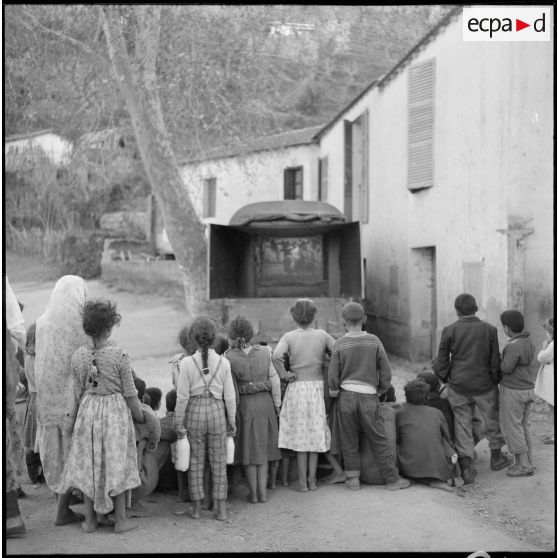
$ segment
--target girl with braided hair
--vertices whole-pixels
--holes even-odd
[[[253,334],[253,327],[246,317],[238,316],[230,324],[228,334],[232,347],[225,355],[230,362],[232,371],[237,383],[240,397],[239,408],[238,434],[236,440],[235,461],[243,464],[249,490],[248,501],[254,503],[267,501],[267,488],[268,462],[278,460],[282,457],[278,445],[278,423],[277,418],[281,405],[281,391],[279,377],[271,361],[270,347],[250,344]]]
[[[215,323],[207,316],[200,316],[193,321],[190,334],[198,349],[194,354],[183,359],[180,364],[177,382],[177,400],[174,417],[174,425],[178,438],[188,437],[190,445],[190,463],[188,474],[190,494],[193,505],[191,516],[195,519],[200,519],[202,501],[204,497],[204,472],[206,447],[208,451],[213,483],[212,490],[218,520],[226,520],[227,475],[226,462],[227,436],[236,436],[236,396],[229,362],[212,348],[218,332]]]

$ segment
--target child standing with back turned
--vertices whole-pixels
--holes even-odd
[[[273,354],[273,363],[281,379],[294,380],[288,384],[280,414],[279,435],[278,446],[296,451],[299,485],[301,493],[317,489],[316,472],[319,453],[327,452],[330,448],[331,434],[327,423],[324,396],[324,384],[322,367],[326,351],[331,351],[334,340],[327,332],[312,327],[317,311],[316,305],[310,299],[299,299],[290,310],[292,317],[298,328],[283,335],[279,341]],[[290,372],[285,371],[285,359],[289,360]]]
[[[513,477],[531,476],[533,472],[531,449],[531,439],[529,419],[533,402],[535,397],[534,390],[536,378],[536,371],[531,365],[535,357],[536,351],[528,332],[524,331],[524,318],[521,312],[517,310],[506,310],[501,315],[501,322],[505,332],[509,339],[503,350],[500,367],[502,372],[499,391],[500,415],[500,426],[509,451],[514,454],[515,462],[507,471],[507,475]]]
[[[334,343],[329,371],[329,388],[333,391],[340,390],[338,405],[339,415],[338,420],[347,487],[353,490],[360,490],[360,461],[359,434],[362,429],[369,441],[375,461],[378,465],[389,490],[396,490],[409,487],[411,482],[400,477],[396,465],[396,460],[385,432],[380,412],[379,395],[388,389],[391,379],[391,368],[385,351],[378,337],[361,330],[365,320],[364,308],[356,302],[349,302],[343,307],[342,314],[347,333]]]
[[[77,488],[84,493],[85,520],[81,527],[88,533],[97,530],[98,522],[96,514],[107,514],[114,508],[115,532],[123,533],[139,526],[127,520],[125,513],[125,492],[140,485],[136,454],[135,433],[132,419],[139,423],[145,422],[134,385],[129,355],[109,340],[114,326],[120,323],[121,318],[112,302],[100,300],[88,300],[83,307],[83,330],[92,338],[93,344],[80,346],[72,356],[72,369],[75,379],[76,396],[81,399],[74,426],[71,447],[65,470],[65,486]]]

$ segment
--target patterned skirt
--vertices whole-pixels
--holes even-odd
[[[64,471],[64,489],[77,488],[93,501],[95,511],[102,514],[110,512],[113,508],[112,498],[141,484],[138,469],[134,427],[130,411],[122,394],[101,395],[86,393],[81,401],[74,427],[71,447]]]
[[[330,447],[331,436],[326,417],[324,398],[324,385],[322,379],[313,381],[294,381],[289,384],[286,391],[280,415],[279,434],[278,446],[284,448],[299,452],[327,452]]]

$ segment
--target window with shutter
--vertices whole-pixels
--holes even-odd
[[[293,167],[284,169],[284,199],[287,200],[302,199],[303,195],[303,167]]]
[[[328,157],[326,156],[322,158],[319,158],[318,163],[319,180],[318,201],[327,201],[328,193]]]
[[[216,213],[216,178],[208,178],[204,180],[204,203],[203,218],[214,217]]]
[[[434,141],[435,59],[433,58],[409,68],[408,77],[408,189],[417,190],[432,187],[434,183]]]

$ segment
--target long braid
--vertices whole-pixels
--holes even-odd
[[[208,347],[201,347],[202,367],[202,371],[204,371],[208,370]]]
[[[202,359],[202,370],[206,375],[209,371],[208,362],[208,350],[215,342],[217,332],[217,328],[214,322],[207,316],[199,316],[192,325],[191,332],[192,338],[200,350]]]

